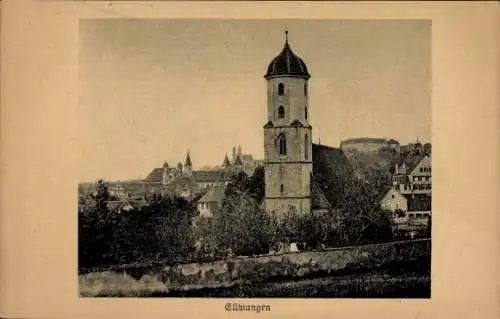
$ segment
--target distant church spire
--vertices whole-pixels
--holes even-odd
[[[223,165],[223,167],[227,167],[231,165],[228,158],[227,154],[226,152],[225,157],[223,163],[222,167]]]
[[[192,164],[189,151],[188,149],[184,165],[184,167],[192,167]]]

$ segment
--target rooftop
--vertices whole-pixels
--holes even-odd
[[[294,53],[291,48],[288,42],[288,31],[285,31],[286,39],[284,47],[280,53],[273,59],[269,65],[266,73],[264,78],[269,79],[274,77],[289,76],[299,77],[309,79],[310,75],[307,69],[307,67],[303,60]]]

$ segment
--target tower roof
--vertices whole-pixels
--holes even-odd
[[[243,165],[242,161],[240,157],[241,156],[237,156],[234,162],[234,165],[239,166]]]
[[[191,167],[192,165],[192,163],[190,157],[189,151],[188,150],[186,157],[184,165],[186,167]]]
[[[225,156],[222,166],[225,167],[226,167],[231,165],[227,155],[226,153]]]
[[[303,60],[293,52],[288,42],[288,31],[285,31],[286,39],[284,47],[282,51],[273,59],[269,65],[266,73],[264,77],[267,79],[275,77],[287,76],[298,77],[309,79],[310,75],[307,69],[307,67]]]

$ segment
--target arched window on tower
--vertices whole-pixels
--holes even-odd
[[[281,184],[280,189],[281,194],[285,193],[284,192],[284,186],[285,185]]]
[[[279,83],[278,88],[278,94],[279,96],[283,96],[284,94],[284,85],[283,83]]]
[[[287,151],[286,138],[284,135],[281,135],[279,138],[279,154],[282,155],[286,155]]]
[[[309,119],[308,118],[308,112],[307,105],[304,110],[305,112],[305,120]]]
[[[283,106],[279,106],[278,111],[278,118],[283,119],[285,116],[285,110]]]
[[[308,136],[306,133],[304,140],[304,149],[305,159],[308,159],[309,148],[308,145]]]
[[[307,98],[308,93],[308,89],[307,84],[304,84],[304,94]]]

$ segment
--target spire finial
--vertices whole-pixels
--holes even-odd
[[[288,30],[286,26],[285,27],[285,38],[287,44],[288,42]]]

